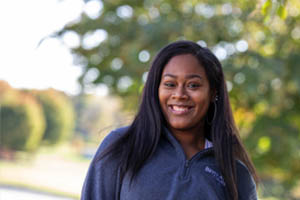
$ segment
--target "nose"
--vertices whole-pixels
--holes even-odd
[[[179,86],[173,91],[172,98],[175,99],[188,99],[188,95],[184,87],[180,86]]]

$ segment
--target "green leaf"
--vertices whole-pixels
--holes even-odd
[[[263,5],[262,7],[262,11],[261,9],[263,15],[266,16],[271,8],[272,6],[272,1],[271,0],[267,0]]]
[[[278,16],[282,19],[286,19],[287,15],[287,11],[285,7],[282,5],[280,5],[277,10],[277,12]]]

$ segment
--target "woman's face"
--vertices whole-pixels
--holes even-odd
[[[211,93],[209,83],[206,75],[205,70],[195,57],[190,54],[174,56],[167,64],[162,72],[162,76],[159,87],[159,99],[161,108],[168,124],[172,131],[190,131],[197,130],[202,127],[205,116],[210,104],[211,98]]]

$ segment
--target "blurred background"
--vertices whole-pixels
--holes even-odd
[[[229,94],[235,117],[242,138],[254,162],[262,181],[258,191],[261,200],[300,199],[300,38],[300,4],[299,0],[173,0],[45,0],[41,1],[35,0],[19,1],[13,0],[0,2],[0,22],[1,26],[0,39],[0,161],[0,199],[79,199],[81,189],[89,164],[100,142],[110,130],[129,123],[137,109],[141,92],[146,79],[151,61],[160,48],[173,41],[186,39],[191,40],[211,49],[222,63],[225,72]]]

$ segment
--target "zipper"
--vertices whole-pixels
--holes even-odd
[[[207,148],[209,149],[205,149],[197,153],[190,159],[189,160],[185,160],[183,168],[183,171],[181,177],[182,179],[186,179],[188,176],[189,169],[193,161],[198,157],[200,156],[198,155],[205,153],[212,150],[210,149],[212,148]]]
[[[184,164],[183,172],[181,178],[182,176],[182,179],[186,178],[188,173],[187,172],[190,166],[190,160],[186,160]]]

